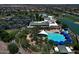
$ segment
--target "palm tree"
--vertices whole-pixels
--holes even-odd
[[[35,21],[38,21],[39,15],[37,12],[35,15]]]

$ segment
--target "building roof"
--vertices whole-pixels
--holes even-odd
[[[30,22],[30,24],[28,25],[33,26],[49,26],[49,23],[48,22],[40,21],[33,21],[35,22]]]
[[[53,16],[48,16],[50,19],[51,21],[53,18]]]
[[[58,45],[59,53],[68,53],[72,52],[70,48],[66,46],[62,45]]]
[[[61,45],[58,45],[59,52],[62,53],[68,53],[68,52],[65,46]]]
[[[51,22],[50,20],[49,25],[50,26],[57,26],[59,25],[55,22]]]

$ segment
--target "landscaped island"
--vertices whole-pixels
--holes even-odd
[[[73,23],[79,24],[79,22],[75,22]]]

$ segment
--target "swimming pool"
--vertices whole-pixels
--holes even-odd
[[[48,33],[48,39],[51,40],[58,42],[64,41],[63,42],[65,41],[65,37],[62,35],[61,34],[52,32],[53,33]]]

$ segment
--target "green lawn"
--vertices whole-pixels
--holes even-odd
[[[64,17],[64,18],[76,21],[76,20],[74,19],[79,18],[79,16],[69,15],[67,16]]]
[[[10,29],[8,30],[4,30],[7,32],[12,35],[15,35],[18,31],[18,29]]]

